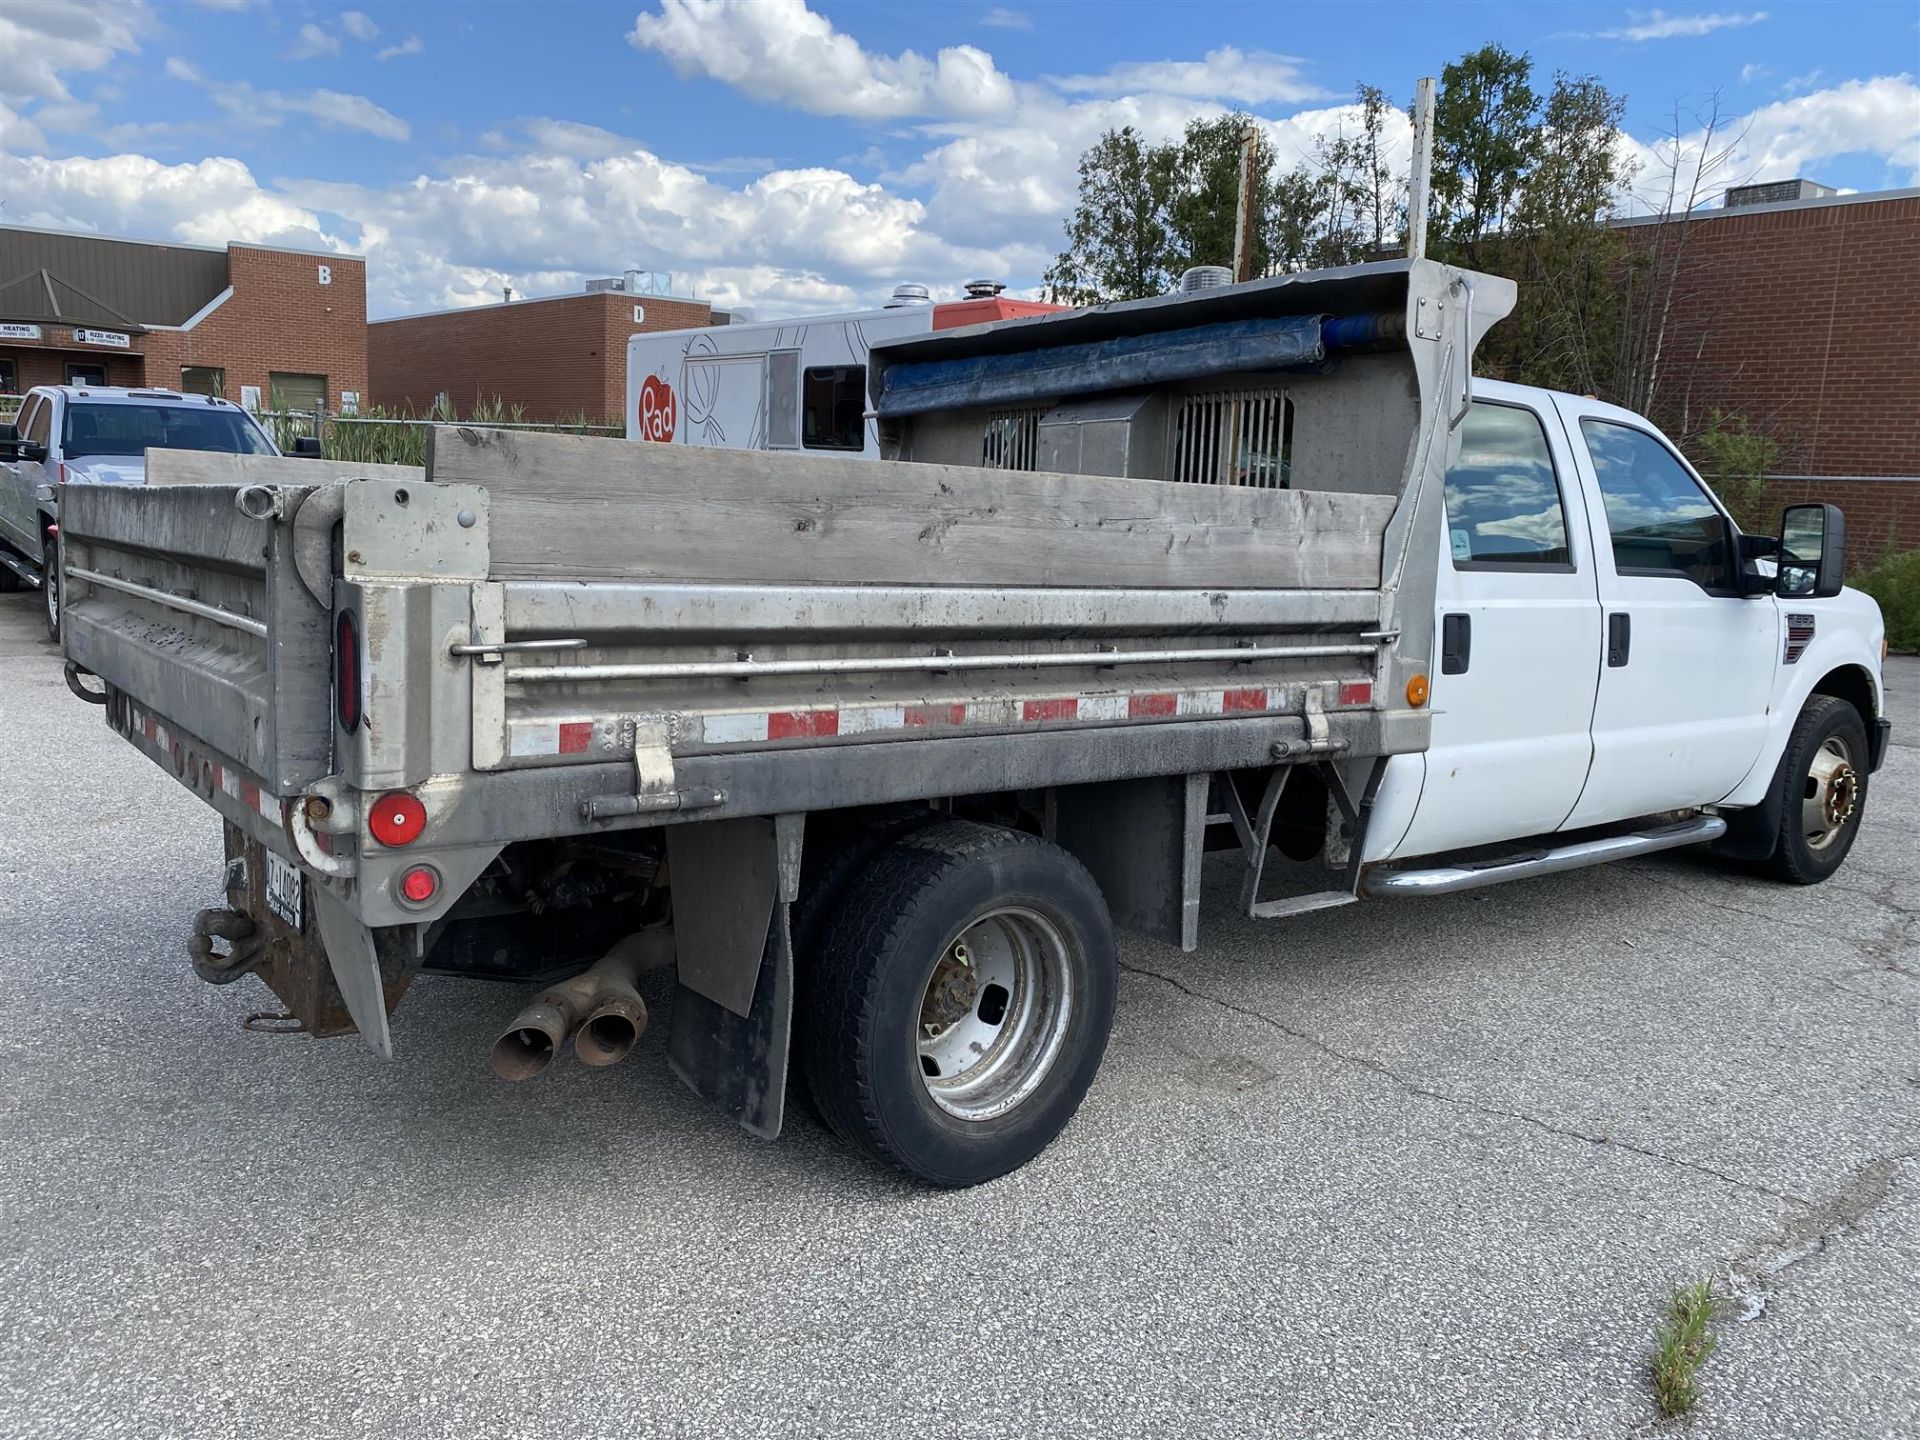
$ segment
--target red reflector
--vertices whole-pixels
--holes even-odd
[[[1343,682],[1339,691],[1339,703],[1343,705],[1370,705],[1372,700],[1372,683],[1368,680],[1367,681]]]
[[[400,847],[411,843],[421,835],[426,822],[425,808],[417,798],[400,791],[381,796],[374,803],[368,815],[368,828],[373,837],[382,844],[391,847]]]
[[[422,903],[432,900],[439,888],[439,876],[431,867],[422,865],[411,868],[402,875],[400,883],[401,892],[405,899],[414,903]]]
[[[337,716],[341,728],[349,732],[356,730],[360,720],[360,658],[356,619],[352,611],[342,611],[337,619],[335,642]]]

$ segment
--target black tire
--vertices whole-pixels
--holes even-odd
[[[867,1154],[926,1184],[953,1189],[982,1183],[1024,1165],[1056,1137],[1079,1107],[1103,1058],[1113,1016],[1118,965],[1111,922],[1100,890],[1083,866],[1059,847],[1020,832],[945,819],[893,840],[849,885],[819,941],[795,1017],[806,1081],[821,1116],[834,1131]],[[918,1043],[935,969],[950,964],[959,937],[1003,926],[1029,926],[1052,939],[1030,953],[1053,956],[1068,1003],[1045,1031],[1047,1060],[1005,1066],[1018,1095],[1002,1112],[981,1118],[962,1117],[935,1100]],[[1001,1014],[1013,1010],[1002,989]]]
[[[1857,836],[1867,797],[1869,756],[1866,724],[1854,706],[1832,696],[1816,695],[1810,698],[1796,721],[1773,782],[1779,805],[1779,821],[1773,853],[1755,865],[1759,873],[1785,883],[1809,885],[1824,881],[1840,868]],[[1823,844],[1810,839],[1803,815],[1814,762],[1833,741],[1845,752],[1851,799],[1844,819]]]
[[[43,610],[50,639],[56,643],[60,640],[61,601],[57,542],[50,536],[45,539],[42,566],[42,580]]]

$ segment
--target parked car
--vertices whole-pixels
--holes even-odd
[[[1428,897],[1706,843],[1791,884],[1823,881],[1845,861],[1888,741],[1879,610],[1843,584],[1843,518],[1830,504],[1789,507],[1777,537],[1744,535],[1672,444],[1643,417],[1584,398],[1472,379],[1472,349],[1515,302],[1511,281],[1404,259],[894,340],[866,356],[878,460],[437,427],[424,470],[375,480],[271,460],[156,455],[184,484],[77,488],[70,503],[66,652],[116,732],[189,787],[226,822],[226,904],[198,918],[188,953],[203,980],[259,975],[310,1034],[359,1033],[390,1055],[389,1012],[419,972],[522,983],[530,1000],[493,1047],[496,1072],[525,1080],[570,1045],[588,1065],[618,1060],[646,1022],[634,972],[676,967],[667,1059],[685,1083],[755,1135],[779,1133],[792,1070],[836,1133],[923,1183],[968,1186],[1026,1163],[1068,1122],[1099,1069],[1115,1007],[1120,927],[1192,950],[1202,938],[1203,867],[1229,867],[1240,915],[1283,920],[1375,897]]]
[[[243,409],[222,399],[166,391],[67,385],[36,387],[27,393],[13,425],[0,425],[0,592],[35,586],[43,592],[49,634],[58,639],[60,622],[58,533],[61,489],[71,483],[130,485],[145,483],[145,450],[152,447],[273,456],[282,454],[258,422]]]

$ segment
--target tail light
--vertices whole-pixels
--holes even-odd
[[[422,905],[430,903],[439,893],[441,881],[439,874],[431,865],[412,866],[400,875],[398,885],[401,899],[409,904]]]
[[[402,847],[417,840],[425,828],[427,816],[422,802],[406,792],[391,792],[378,798],[368,811],[368,828],[374,839],[389,847]]]
[[[335,687],[337,718],[342,729],[348,732],[356,731],[361,719],[360,656],[357,622],[352,611],[341,611],[336,623],[335,648]]]

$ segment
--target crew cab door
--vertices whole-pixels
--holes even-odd
[[[41,553],[41,540],[36,495],[39,487],[47,483],[48,465],[44,462],[21,460],[0,461],[0,532],[4,532],[15,547],[37,561]],[[50,437],[51,401],[42,396],[32,395],[27,400],[17,418],[17,434],[21,440],[47,445]]]
[[[1601,629],[1593,544],[1562,427],[1541,392],[1511,392],[1515,399],[1477,400],[1461,425],[1459,450],[1446,479],[1447,526],[1437,580],[1431,742],[1415,817],[1393,854],[1409,856],[1552,832],[1564,822],[1586,783],[1591,757],[1590,725],[1600,664]]]
[[[1648,423],[1623,411],[1563,395],[1556,400],[1576,462],[1589,521],[1602,553],[1598,571],[1605,649],[1593,719],[1593,765],[1567,827],[1584,826],[1720,801],[1733,790],[1756,762],[1765,743],[1777,645],[1777,608],[1771,596],[1746,597],[1740,591],[1735,527],[1704,485]]]

